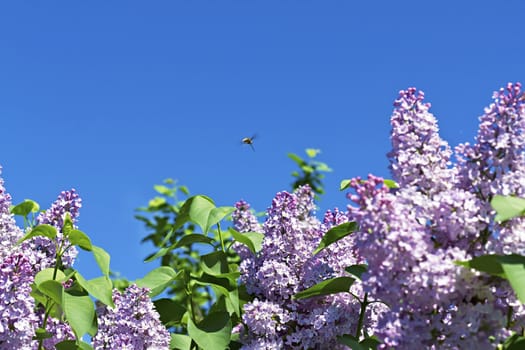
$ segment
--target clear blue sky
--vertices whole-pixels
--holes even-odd
[[[104,247],[112,255],[112,268],[133,280],[156,266],[141,261],[152,249],[139,243],[146,231],[133,217],[135,208],[144,205],[154,194],[152,186],[171,176],[189,187],[192,193],[210,195],[218,205],[231,205],[242,197],[259,210],[265,210],[276,192],[290,187],[293,164],[285,155],[289,152],[302,153],[307,146],[322,149],[321,159],[335,170],[325,178],[327,193],[320,203],[322,209],[346,205],[345,194],[338,191],[339,180],[371,172],[388,177],[389,119],[398,90],[414,86],[424,91],[440,124],[441,134],[452,144],[473,140],[477,129],[477,118],[491,99],[492,92],[510,81],[525,81],[524,17],[525,2],[519,0],[462,2],[382,1],[111,1],[99,2],[13,1],[0,3],[0,73],[1,163],[6,186],[16,203],[30,197],[46,208],[62,190],[76,187],[84,201],[79,224],[96,245]],[[82,254],[75,266],[89,277],[98,275],[91,262]],[[241,138],[257,132],[256,153],[239,144]]]

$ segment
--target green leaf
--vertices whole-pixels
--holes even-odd
[[[59,282],[63,282],[66,280],[66,276],[63,271],[57,269],[55,278],[52,277],[55,275],[55,269],[53,268],[46,268],[46,269],[39,271],[35,276],[34,282],[37,286],[43,282],[49,280],[55,280]]]
[[[153,297],[161,293],[174,280],[182,276],[183,272],[181,270],[178,274],[170,267],[166,266],[162,266],[151,271],[142,278],[135,281],[138,287],[145,287],[150,289],[150,297]]]
[[[301,166],[306,163],[305,162],[302,158],[297,155],[293,153],[288,153],[288,157],[290,158],[300,166]]]
[[[365,264],[354,264],[356,265],[352,265],[345,268],[345,271],[355,276],[359,279],[361,279],[362,274],[366,272],[368,266]]]
[[[381,343],[376,336],[370,336],[372,337],[368,337],[361,341],[360,344],[362,346],[366,349],[371,349],[375,350]]]
[[[62,227],[62,231],[64,235],[64,236],[68,237],[70,233],[74,228],[74,225],[69,212],[66,212],[65,216],[64,217],[64,221]]]
[[[104,276],[109,276],[110,270],[109,266],[110,264],[110,256],[103,248],[96,246],[92,245],[92,252],[97,263],[101,271]]]
[[[516,197],[508,196],[495,195],[491,201],[491,205],[497,213],[494,219],[497,222],[503,222],[516,217],[523,215],[525,212],[525,199]]]
[[[354,222],[347,222],[334,227],[333,227],[325,233],[320,242],[317,248],[314,250],[313,255],[317,254],[331,244],[349,235],[357,230],[357,224]]]
[[[150,208],[156,208],[161,206],[165,204],[166,203],[166,199],[161,197],[156,197],[149,201],[148,206]]]
[[[206,226],[204,231],[202,232],[207,233],[211,227],[219,222],[225,217],[233,212],[236,208],[228,206],[224,206],[222,207],[216,207],[211,210],[209,214]]]
[[[57,232],[56,228],[50,225],[46,224],[42,224],[35,227],[17,242],[18,245],[22,242],[34,237],[40,236],[47,237],[51,239],[52,239],[56,238]]]
[[[304,172],[309,174],[313,172],[314,172],[314,168],[312,166],[308,165],[304,164],[306,165],[302,165],[301,168]]]
[[[340,186],[340,191],[342,191],[349,187],[351,182],[351,179],[345,179],[341,181]]]
[[[47,339],[52,338],[54,334],[51,333],[42,328],[37,328],[35,331],[35,335],[34,339],[36,340]]]
[[[208,244],[213,246],[215,240],[202,234],[195,233],[193,234],[185,235],[178,241],[174,244],[169,247],[159,249],[156,253],[144,260],[146,262],[150,262],[160,257],[164,256],[173,250],[185,246],[190,246],[196,243],[201,243]]]
[[[503,345],[503,350],[520,350],[525,349],[525,338],[523,335],[517,334],[513,334],[512,336],[508,337]]]
[[[62,305],[63,301],[63,295],[64,289],[61,283],[57,281],[53,280],[44,281],[37,285],[37,289],[52,300],[58,305]]]
[[[201,263],[200,265],[205,273],[212,275],[219,275],[224,274],[230,272],[227,257],[225,253],[221,251],[213,252],[212,253],[201,256]]]
[[[309,158],[315,158],[321,151],[322,150],[318,149],[307,148],[305,151]]]
[[[350,277],[343,276],[330,279],[323,281],[307,289],[297,293],[293,297],[293,299],[303,299],[318,296],[333,294],[343,292],[348,292],[355,279]]]
[[[154,188],[155,191],[163,195],[170,196],[171,196],[172,192],[172,190],[167,187],[163,185],[155,185]]]
[[[91,298],[87,295],[73,295],[67,292],[63,293],[63,307],[66,318],[69,324],[73,330],[77,338],[81,338],[85,334],[91,329],[93,324],[95,315],[94,304]]]
[[[262,242],[264,238],[264,234],[256,232],[249,232],[241,233],[231,228],[228,229],[230,233],[236,241],[243,244],[247,246],[254,255],[261,250],[262,246]]]
[[[333,170],[326,164],[321,162],[317,162],[317,167],[316,165],[317,171],[327,172],[331,172]],[[319,175],[322,177],[325,175]]]
[[[498,255],[482,255],[467,261],[456,261],[455,263],[458,265],[463,266],[487,273],[494,276],[505,278],[505,274],[501,265],[498,258]]]
[[[93,348],[91,345],[80,340],[79,341],[71,340],[66,340],[56,344],[55,347],[58,350],[93,350]]]
[[[355,337],[348,334],[347,334],[337,337],[337,341],[341,344],[349,346],[352,350],[368,350],[368,348],[362,346],[359,342]]]
[[[190,220],[201,227],[203,234],[207,233],[206,229],[209,217],[212,210],[215,206],[213,202],[209,197],[201,195],[197,195],[189,198],[190,199],[186,200],[181,208],[174,224],[172,228],[172,232],[176,230],[181,227],[189,220]],[[170,237],[166,237],[163,242],[164,244]]]
[[[69,232],[69,233],[68,237],[71,243],[87,251],[92,251],[93,247],[89,238],[85,233],[79,230],[74,229]]]
[[[171,333],[170,349],[185,350],[190,350],[191,346],[191,337],[187,336],[187,335]]]
[[[203,273],[199,278],[194,280],[195,283],[200,285],[207,286],[216,286],[221,294],[226,295],[232,290],[237,288],[236,280],[241,274],[237,272],[230,275],[216,276]]]
[[[194,324],[190,317],[188,320],[188,333],[195,342],[204,350],[222,350],[226,349],[230,341],[232,326],[231,320],[229,314],[226,312],[212,312],[204,320],[197,325]]]
[[[25,217],[30,213],[35,213],[39,211],[40,209],[38,203],[32,200],[28,199],[27,199],[23,201],[23,202],[16,205],[11,208],[10,212],[15,215],[19,215]]]
[[[189,214],[190,220],[196,224],[201,227],[203,235],[207,233],[209,229],[208,222],[211,212],[216,208],[212,200],[207,197],[200,195],[198,195],[193,197],[190,208]]]
[[[483,255],[472,259],[468,261],[464,261],[456,262],[456,264],[472,268],[499,277],[507,279],[521,302],[525,304],[525,256],[512,254],[510,255]]]
[[[172,300],[172,299],[163,298],[154,301],[155,308],[160,316],[160,320],[165,327],[169,327],[180,324],[183,317],[187,310],[179,301]]]
[[[516,294],[519,300],[523,303],[525,303],[525,257],[516,255],[510,255],[506,256],[502,256],[499,258],[504,272],[508,280]]]
[[[386,186],[390,189],[394,189],[399,188],[399,186],[394,180],[388,179],[384,179],[383,183],[384,183],[385,187]]]
[[[206,244],[213,245],[214,239],[213,239],[202,234],[201,234],[193,233],[195,234],[191,234],[183,236],[178,242],[170,247],[170,250],[176,249],[181,247],[184,246],[189,246],[195,243],[202,243]]]
[[[89,280],[85,280],[80,273],[76,272],[75,276],[79,284],[91,295],[106,305],[114,307],[112,296],[113,286],[111,281],[108,276],[103,276]]]

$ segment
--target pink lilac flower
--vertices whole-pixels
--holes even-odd
[[[165,350],[169,349],[170,337],[169,333],[165,327],[160,322],[159,315],[155,309],[151,300],[148,295],[149,291],[147,288],[140,288],[133,284],[123,292],[119,292],[116,288],[113,292],[113,300],[116,307],[102,306],[97,310],[97,316],[99,328],[97,333],[92,340],[92,344],[95,350],[108,349],[131,349],[136,350],[145,349]]]

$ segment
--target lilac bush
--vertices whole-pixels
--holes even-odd
[[[56,231],[56,237],[52,238],[41,236],[29,238],[18,244],[24,233],[16,224],[13,216],[10,212],[11,198],[3,186],[3,181],[0,177],[0,297],[1,301],[0,306],[0,349],[55,349],[58,343],[65,341],[78,341],[64,313],[60,312],[61,308],[52,307],[57,302],[47,298],[34,283],[35,276],[44,269],[51,268],[57,273],[67,268],[71,268],[78,252],[63,231],[67,217],[72,226],[68,230],[75,229],[81,203],[81,199],[74,189],[62,192],[49,209],[40,213],[36,219],[36,225],[51,225]],[[94,348],[126,349],[168,349],[170,334],[162,325],[150,299],[147,290],[132,286],[123,294],[115,292],[114,298],[116,310],[101,309],[99,321],[101,326],[93,341]],[[73,279],[61,283],[66,292],[76,283]],[[34,338],[39,330],[41,334],[45,330],[47,335],[39,339]],[[38,291],[38,302],[32,297]],[[30,233],[33,227],[27,227],[26,233]],[[84,234],[78,231],[76,236]],[[118,318],[117,324],[112,322]]]

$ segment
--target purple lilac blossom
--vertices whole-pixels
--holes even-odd
[[[496,283],[486,275],[457,266],[454,262],[493,252],[525,253],[525,239],[523,219],[514,219],[508,225],[499,226],[494,223],[490,200],[494,194],[525,195],[525,150],[524,97],[519,84],[509,84],[506,90],[501,90],[494,95],[495,101],[480,119],[481,123],[476,145],[463,144],[456,148],[458,163],[453,165],[449,161],[451,154],[447,144],[438,137],[436,120],[428,111],[430,105],[423,102],[423,95],[412,88],[401,92],[392,117],[392,150],[389,155],[393,177],[400,187],[394,191],[388,189],[381,178],[370,176],[365,182],[358,177],[350,182],[354,193],[348,196],[357,206],[349,206],[349,218],[360,223],[360,233],[355,237],[357,251],[368,264],[368,271],[363,277],[364,290],[391,306],[389,311],[382,314],[378,320],[377,335],[384,341],[380,348],[421,349],[463,349],[467,348],[492,349],[514,330],[518,330],[525,325],[523,308],[512,293],[509,284],[501,280]]]
[[[262,228],[253,212],[251,211],[249,203],[243,200],[239,200],[235,205],[235,210],[232,215],[234,225],[234,229],[241,233],[252,232],[262,232]],[[252,252],[244,245],[237,242],[234,242],[233,248],[237,253],[241,259],[241,263],[250,259],[247,259],[252,256]]]
[[[74,189],[67,191],[62,191],[50,208],[37,217],[37,224],[46,224],[54,226],[57,230],[57,237],[53,240],[46,237],[39,236],[22,243],[22,249],[32,251],[30,258],[36,272],[54,266],[56,262],[57,245],[64,247],[70,246],[62,255],[62,263],[63,267],[67,268],[72,266],[77,255],[78,251],[75,246],[71,246],[69,240],[63,238],[62,227],[66,213],[69,213],[74,224],[76,224],[81,204],[81,199]]]
[[[160,322],[159,315],[155,309],[151,300],[148,295],[149,291],[147,288],[140,288],[132,283],[123,293],[115,289],[113,293],[114,308],[103,305],[97,309],[98,324],[99,326],[97,334],[92,338],[92,344],[95,350],[109,349],[146,350],[165,350],[169,349],[170,337],[169,333],[165,327]]]
[[[66,340],[76,340],[74,333],[69,325],[63,321],[57,319],[52,317],[48,317],[46,324],[46,331],[51,334],[51,337],[44,339],[43,343],[44,349],[56,349],[56,344]],[[42,326],[44,318],[45,311],[42,307],[37,310],[36,314],[38,318],[38,324]],[[36,350],[38,342],[34,340],[33,345]]]
[[[4,181],[0,176],[0,261],[13,253],[16,248],[16,243],[23,235],[23,231],[17,226],[14,218],[9,209],[11,205],[11,196],[6,191],[4,187]],[[0,175],[2,169],[0,166]]]
[[[448,167],[450,157],[452,152],[448,144],[439,137],[436,119],[429,111],[430,103],[424,103],[424,93],[413,88],[409,88],[405,91],[400,91],[398,99],[394,103],[395,108],[391,120],[392,129],[391,133],[392,151],[388,154],[391,172],[400,186],[415,186],[422,192],[431,192],[451,188],[454,181],[454,170]]]
[[[345,293],[302,300],[291,300],[294,294],[326,279],[346,274],[344,267],[360,262],[348,254],[335,257],[331,249],[338,249],[342,252],[350,250],[353,242],[345,239],[313,257],[312,252],[317,246],[326,230],[333,226],[348,221],[346,217],[337,210],[326,214],[324,224],[314,217],[313,193],[307,185],[298,189],[293,193],[281,192],[277,194],[268,210],[266,220],[262,228],[265,235],[261,251],[255,256],[248,256],[241,265],[241,279],[246,284],[248,292],[254,296],[254,300],[244,306],[243,322],[245,327],[241,339],[244,349],[305,349],[328,348],[332,349],[345,348],[336,341],[337,336],[355,331],[359,315],[360,305],[352,295]],[[242,218],[233,222],[238,227],[246,227],[246,217],[237,213],[233,218]],[[359,287],[352,286],[352,293],[363,296]],[[246,205],[237,205],[237,211],[242,210]]]
[[[0,265],[0,349],[4,350],[19,349],[21,350],[32,349],[32,339],[34,335],[37,322],[37,318],[34,312],[35,303],[33,298],[30,296],[33,280],[32,269],[29,260],[21,254],[15,253],[16,254],[4,258]]]

